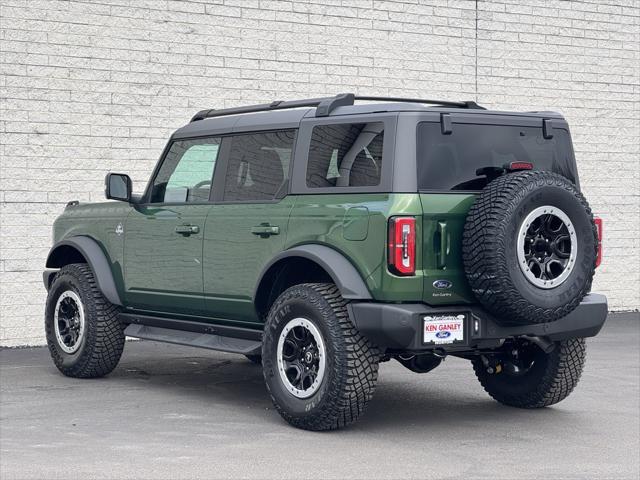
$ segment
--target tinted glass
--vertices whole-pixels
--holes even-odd
[[[283,130],[279,131],[237,135],[233,137],[225,182],[224,201],[244,201],[271,200],[283,193],[286,188],[286,183],[296,130]]]
[[[306,179],[307,186],[311,188],[344,187],[353,186],[357,187],[376,186],[380,184],[381,175],[384,132],[384,124],[380,122],[368,123],[322,125],[313,128],[308,161]]]
[[[208,202],[210,194],[213,174],[220,144],[220,138],[205,138],[192,140],[177,141],[172,144],[154,181],[151,202],[158,202],[179,203],[186,202]]]
[[[577,177],[574,157],[568,132],[562,129],[553,129],[553,139],[543,139],[542,128],[510,126],[465,124],[454,124],[452,134],[442,135],[440,123],[420,123],[418,129],[418,152],[417,165],[419,190],[481,190],[487,183],[487,176],[475,173],[479,169],[485,167],[501,167],[512,162],[531,162],[536,170],[544,170],[558,173],[568,178],[575,183]]]

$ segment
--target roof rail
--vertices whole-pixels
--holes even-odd
[[[237,114],[261,112],[267,111],[305,107],[317,107],[316,116],[328,116],[332,110],[340,106],[353,105],[354,101],[354,94],[348,93],[344,94],[339,94],[334,97],[327,97],[288,101],[275,101],[268,104],[262,104],[222,109],[217,110],[213,109],[203,110],[197,113],[192,117],[191,122],[208,118]]]
[[[354,96],[355,100],[374,101],[402,102],[411,103],[418,103],[436,105],[451,107],[474,109],[480,109],[484,110],[485,108],[480,106],[474,101],[449,101],[443,100],[421,99],[398,97],[361,96]]]
[[[276,101],[266,104],[261,104],[221,109],[210,109],[199,111],[192,117],[191,122],[209,118],[239,114],[260,112],[305,107],[316,107],[316,117],[329,116],[336,107],[353,105],[356,100],[403,102],[414,103],[419,103],[437,105],[460,108],[477,109],[485,109],[472,101],[461,101],[463,102],[405,98],[399,97],[357,96],[352,93],[344,93],[331,97],[327,97],[288,101]]]

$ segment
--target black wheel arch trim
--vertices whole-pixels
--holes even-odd
[[[118,292],[111,267],[108,259],[98,242],[90,237],[79,235],[66,238],[56,243],[51,249],[47,257],[46,264],[46,269],[43,274],[43,279],[46,289],[49,289],[51,276],[66,263],[59,263],[57,256],[60,251],[60,247],[70,247],[78,251],[84,258],[94,274],[98,287],[107,300],[114,305],[123,305]]]
[[[297,257],[308,259],[316,263],[326,271],[338,288],[345,299],[354,300],[371,300],[372,297],[361,275],[351,262],[346,257],[336,250],[327,246],[318,244],[308,244],[306,245],[300,245],[283,251],[271,259],[269,263],[265,265],[260,274],[253,293],[253,297],[254,303],[256,299],[263,280],[270,268],[283,259]]]

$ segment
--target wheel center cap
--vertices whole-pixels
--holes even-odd
[[[312,363],[313,359],[313,354],[311,351],[307,351],[304,355],[304,362],[308,364]]]
[[[534,249],[536,253],[541,254],[546,254],[548,249],[547,248],[547,243],[544,239],[540,238],[534,243]]]

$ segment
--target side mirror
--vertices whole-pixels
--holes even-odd
[[[110,173],[106,175],[105,182],[105,194],[107,199],[112,199],[122,201],[131,202],[132,182],[129,176],[125,174]]]

